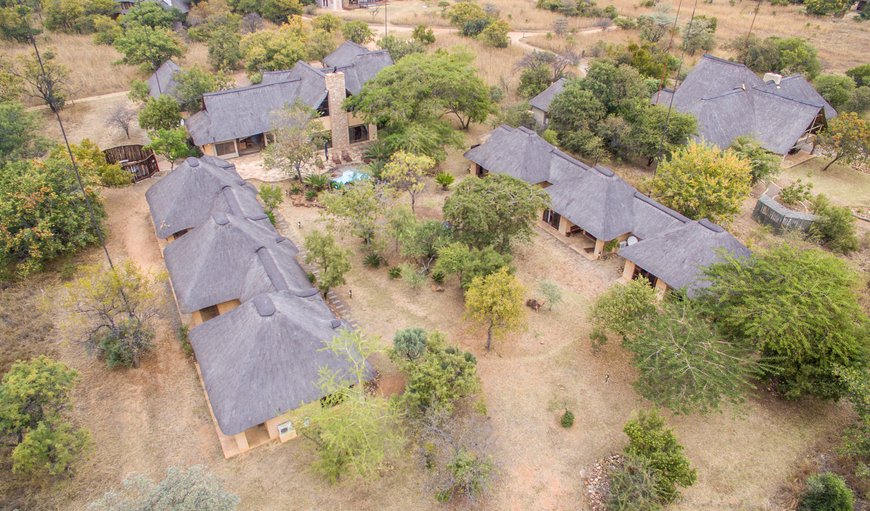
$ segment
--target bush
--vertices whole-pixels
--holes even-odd
[[[75,428],[67,423],[57,420],[40,422],[37,427],[27,433],[19,444],[12,450],[12,472],[43,477],[60,475],[70,471],[74,462],[79,458],[89,443],[89,434],[84,430]]]
[[[179,126],[181,121],[181,113],[179,104],[176,99],[168,95],[162,95],[155,99],[149,99],[146,103],[144,108],[139,112],[138,121],[141,128],[148,131],[163,129],[170,130]]]
[[[842,477],[833,473],[828,472],[812,475],[807,480],[807,487],[802,497],[798,510],[803,511],[852,511],[854,504],[854,494],[848,487]]]
[[[444,191],[448,190],[450,186],[455,180],[454,176],[448,172],[442,171],[435,176],[435,180],[437,184],[441,186]]]
[[[427,339],[427,332],[419,328],[408,328],[397,331],[394,336],[392,356],[404,361],[414,361],[422,355],[426,349]]]
[[[364,44],[370,41],[374,38],[374,34],[366,22],[357,20],[355,21],[346,22],[341,28],[343,36],[347,39],[358,44]]]
[[[498,48],[506,48],[509,44],[510,41],[508,35],[511,27],[505,20],[497,20],[488,24],[480,33],[477,38],[485,44]]]
[[[442,271],[435,270],[431,274],[432,281],[439,285],[443,284],[446,274]]]
[[[402,273],[402,268],[398,267],[399,266],[395,266],[388,269],[388,276],[392,279],[397,279],[401,277]]]
[[[272,212],[281,205],[284,199],[284,195],[279,187],[276,185],[262,184],[259,189],[259,195],[264,204],[266,212]]]
[[[408,329],[411,330],[403,340],[407,343],[396,347],[405,355],[396,352],[394,358],[400,365],[407,378],[406,389],[400,401],[410,415],[417,416],[436,410],[446,413],[452,413],[456,401],[474,394],[480,387],[480,381],[476,372],[476,358],[470,353],[446,344],[443,334],[433,333],[427,335],[424,331],[417,329]],[[421,335],[426,335],[421,346]]]
[[[426,45],[432,44],[437,40],[432,29],[424,25],[419,25],[414,28],[412,35],[412,39]]]
[[[656,491],[657,473],[643,460],[633,456],[626,456],[619,465],[610,470],[608,474],[609,486],[609,493],[607,501],[607,509],[611,511],[660,511],[664,509],[658,498]]]
[[[364,256],[364,264],[372,268],[379,268],[383,261],[383,257],[379,254],[375,252],[370,252]]]
[[[813,210],[817,217],[810,228],[810,234],[818,238],[819,242],[836,252],[846,254],[857,249],[859,245],[856,228],[856,223],[851,211],[848,207],[840,207],[833,205],[827,197],[821,194],[816,197]]]
[[[561,417],[560,422],[561,426],[566,429],[572,427],[574,423],[575,418],[573,413],[569,410],[565,410],[565,411]]]
[[[635,457],[646,463],[658,476],[655,482],[655,490],[659,501],[663,503],[670,503],[675,501],[681,496],[676,486],[688,487],[696,482],[696,471],[690,467],[689,462],[683,453],[683,448],[678,442],[672,431],[666,427],[664,421],[658,413],[654,410],[649,412],[639,412],[636,418],[629,421],[625,426],[624,431],[629,438],[629,443],[625,449],[625,455]]]
[[[810,182],[804,183],[800,179],[787,186],[782,188],[778,196],[780,202],[787,205],[794,206],[808,200],[812,197],[811,193],[813,185]]]
[[[316,29],[320,29],[330,33],[337,32],[343,27],[343,20],[339,17],[330,13],[326,13],[315,17],[312,21],[312,27]]]

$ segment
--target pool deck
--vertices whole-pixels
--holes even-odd
[[[227,160],[235,165],[237,171],[242,178],[247,180],[252,179],[264,182],[274,183],[287,180],[289,176],[279,169],[266,168],[263,163],[263,153],[255,153]],[[328,161],[323,169],[319,169],[313,164],[304,165],[302,169],[303,176],[308,174],[328,172],[334,174],[350,167],[359,168],[363,166],[362,159],[362,151],[366,145],[362,144],[353,147],[348,151],[353,161],[336,165]]]

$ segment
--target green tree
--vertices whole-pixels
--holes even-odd
[[[624,285],[617,285],[613,286],[597,298],[590,311],[593,326],[592,339],[596,346],[601,346],[607,342],[606,332],[612,332],[618,335],[624,340],[635,331],[637,327],[656,313],[656,291],[645,277],[631,280]]]
[[[821,70],[821,65],[818,59],[816,48],[801,38],[779,38],[773,37],[776,44],[779,56],[778,63],[778,70],[784,74],[788,74],[801,73],[811,80],[815,78]]]
[[[650,189],[657,200],[693,219],[707,218],[716,223],[730,222],[739,212],[742,203],[750,193],[751,172],[750,163],[728,150],[723,151],[715,147],[692,142],[687,147],[682,148],[671,154],[669,159],[660,163],[655,176],[650,182]]]
[[[38,115],[34,112],[27,111],[21,103],[16,102],[0,102],[0,166],[11,161],[33,157],[44,151],[48,142],[38,134],[41,124]]]
[[[132,101],[145,104],[150,98],[150,91],[147,81],[135,79],[130,83],[130,90],[127,96]]]
[[[50,158],[43,161],[21,161],[7,164],[0,173],[0,263],[11,265],[22,276],[41,270],[46,262],[61,255],[73,253],[99,240],[90,223],[88,209],[67,159]],[[98,191],[88,183],[85,188],[99,223],[106,217]]]
[[[855,219],[849,207],[836,207],[826,196],[819,194],[813,202],[813,211],[817,217],[810,227],[810,234],[817,238],[819,242],[836,252],[846,254],[858,249],[859,243],[857,235]]]
[[[482,7],[478,4],[474,2],[458,2],[451,5],[445,12],[445,16],[452,26],[462,30],[467,23],[479,20],[487,20],[488,16]]]
[[[10,41],[25,43],[29,41],[32,32],[35,37],[40,31],[33,28],[30,20],[32,9],[25,5],[3,5],[0,9],[0,38]]]
[[[837,367],[834,371],[846,388],[846,395],[853,406],[858,419],[850,426],[846,430],[838,453],[855,464],[855,474],[866,482],[870,477],[870,371],[866,368],[851,368]]]
[[[401,403],[411,416],[418,416],[434,408],[451,413],[457,400],[470,396],[480,389],[480,381],[476,372],[476,359],[472,354],[447,344],[442,334],[436,332],[428,334],[422,353],[411,361],[401,355],[391,357],[400,363],[400,367],[407,377],[407,382],[405,390],[401,397]]]
[[[443,209],[445,220],[451,224],[458,239],[478,248],[492,246],[502,253],[508,252],[512,243],[530,240],[540,211],[549,207],[549,196],[540,188],[504,174],[494,174],[482,179],[470,178],[461,182],[453,193],[445,202]]]
[[[317,15],[311,22],[312,26],[316,29],[320,29],[330,33],[339,32],[341,29],[344,22],[339,16],[329,13]]]
[[[331,191],[322,195],[321,201],[325,208],[326,214],[334,220],[346,225],[350,233],[362,239],[366,245],[371,245],[374,241],[376,229],[383,214],[390,209],[389,205],[391,198],[386,194],[381,186],[374,183],[370,180],[361,180],[337,190]]]
[[[179,105],[176,99],[168,95],[160,95],[159,97],[148,100],[143,109],[139,111],[138,120],[139,126],[143,129],[148,131],[159,130],[171,130],[179,127],[181,120],[181,114]]]
[[[415,40],[404,40],[392,35],[390,35],[383,38],[378,41],[378,47],[388,51],[393,61],[396,62],[407,55],[425,52],[425,46],[421,43]]]
[[[398,237],[402,255],[416,259],[422,268],[423,272],[428,272],[431,263],[437,257],[439,248],[449,241],[450,231],[438,220],[415,220],[407,225]]]
[[[344,23],[341,28],[342,34],[344,38],[358,44],[364,44],[369,42],[374,39],[374,34],[365,21],[357,20]]]
[[[79,458],[89,443],[90,436],[87,431],[75,428],[67,423],[57,419],[51,421],[40,422],[35,428],[27,432],[22,441],[12,450],[12,472],[35,476],[57,476],[71,471],[73,463]]]
[[[744,402],[746,392],[754,387],[750,379],[759,372],[754,353],[754,346],[744,340],[732,341],[722,336],[705,316],[703,310],[692,301],[667,299],[657,313],[649,315],[633,327],[633,332],[624,339],[623,346],[633,354],[633,362],[640,374],[633,385],[639,394],[659,406],[663,406],[677,413],[707,413],[718,410],[722,402],[737,404]]]
[[[13,364],[0,383],[0,432],[13,438],[14,445],[22,442],[26,433],[36,428],[39,424],[59,416],[71,403],[71,392],[79,380],[79,373],[62,363],[42,355],[28,361],[18,361]]]
[[[697,120],[694,115],[673,111],[669,112],[664,106],[644,104],[638,107],[626,117],[630,126],[624,141],[613,142],[609,143],[611,151],[626,158],[641,157],[646,158],[648,166],[661,156],[670,154],[686,145],[697,130]]]
[[[838,475],[831,472],[825,472],[820,474],[815,474],[807,478],[806,489],[801,497],[798,511],[852,511],[854,507],[854,495],[847,485],[844,479]]]
[[[81,173],[89,178],[105,186],[123,186],[132,183],[132,177],[130,173],[122,169],[119,164],[108,164],[105,155],[95,143],[88,139],[84,139],[80,144],[70,146]],[[51,153],[51,157],[70,162],[68,154],[61,146],[56,146]]]
[[[116,38],[113,45],[123,56],[120,62],[131,65],[140,66],[153,72],[168,60],[174,57],[180,57],[184,54],[185,49],[169,30],[162,28],[153,28],[145,26],[135,25],[128,28],[121,37]]]
[[[303,11],[302,3],[298,0],[265,0],[259,3],[259,13],[266,19],[275,23],[279,23],[287,21],[289,17],[296,15],[301,15]]]
[[[304,432],[317,446],[319,458],[314,467],[334,483],[343,475],[349,473],[366,478],[375,476],[386,460],[396,453],[404,442],[396,432],[397,415],[386,398],[366,391],[366,382],[370,374],[366,359],[378,352],[377,340],[366,336],[362,332],[342,330],[335,338],[326,343],[326,348],[336,355],[346,357],[350,364],[349,370],[341,374],[322,369],[319,382],[322,394],[327,395],[330,406],[324,406],[312,416],[311,428]]]
[[[417,25],[414,29],[412,33],[412,39],[425,45],[429,45],[434,43],[436,39],[433,30],[425,25]]]
[[[473,55],[466,53],[449,53],[440,51],[433,54],[412,54],[378,73],[376,77],[365,84],[361,92],[346,101],[346,106],[361,115],[367,122],[386,126],[388,131],[406,128],[408,124],[418,123],[429,126],[435,124],[438,119],[447,114],[454,115],[465,130],[471,122],[483,122],[493,109],[488,87],[473,67]]]
[[[510,25],[504,20],[499,19],[491,22],[481,31],[477,38],[485,44],[491,46],[498,48],[506,48],[510,42],[508,35],[511,29]]]
[[[113,0],[49,0],[44,3],[42,10],[42,17],[45,28],[52,31],[58,31],[70,33],[90,33],[94,31],[94,19],[98,16],[112,16],[115,6]]]
[[[467,318],[484,325],[487,329],[486,351],[491,349],[493,337],[499,337],[509,332],[518,330],[524,325],[525,312],[523,308],[523,295],[525,291],[523,287],[515,277],[505,267],[496,272],[484,277],[475,277],[468,289],[465,296]]]
[[[548,310],[552,310],[554,306],[562,302],[563,296],[561,288],[553,282],[548,280],[542,280],[539,285],[539,290],[545,298]]]
[[[724,262],[710,265],[704,271],[711,285],[703,293],[702,297],[721,332],[735,342],[752,343],[761,354],[765,376],[772,380],[786,397],[795,398],[809,394],[825,399],[836,399],[844,393],[844,385],[835,375],[836,367],[860,367],[865,363],[868,352],[868,330],[870,322],[858,302],[856,292],[857,276],[841,259],[818,250],[799,250],[783,245],[769,250],[756,252],[748,259],[738,260],[728,257]]]
[[[171,129],[158,129],[147,132],[151,142],[144,147],[145,150],[152,150],[157,154],[164,157],[171,165],[170,170],[174,169],[174,165],[177,161],[192,155],[193,153],[188,143],[188,135],[183,126]]]
[[[345,275],[351,268],[348,252],[340,247],[332,235],[318,231],[313,231],[305,237],[304,243],[305,249],[305,263],[314,265],[319,271],[317,278],[317,287],[325,296],[331,288],[345,283]]]
[[[616,466],[611,469],[607,474],[610,491],[607,501],[607,509],[613,511],[664,511],[656,490],[658,475],[646,461],[634,456],[627,456]]]
[[[280,187],[276,185],[263,184],[260,185],[258,193],[260,198],[263,202],[266,212],[271,213],[283,203],[284,199],[284,193]]]
[[[851,68],[844,73],[855,81],[856,86],[870,86],[870,63],[864,64]]]
[[[391,359],[399,361],[402,363],[415,361],[422,356],[426,350],[427,339],[428,335],[426,331],[420,328],[406,328],[395,332],[393,342],[393,348],[390,352]]]
[[[217,71],[233,71],[237,69],[242,58],[241,43],[241,38],[236,31],[223,27],[213,31],[207,40],[208,50],[208,61],[210,66]]]
[[[751,173],[751,182],[753,185],[763,180],[777,176],[781,170],[780,161],[780,157],[764,149],[758,141],[748,136],[741,136],[734,139],[730,148],[736,154],[750,163]]]
[[[524,98],[531,98],[541,93],[551,85],[551,75],[550,68],[543,64],[524,68],[520,75],[520,81],[517,89],[517,93]]]
[[[853,112],[845,112],[829,122],[826,130],[820,134],[818,142],[821,147],[834,154],[833,159],[826,164],[822,171],[826,170],[834,163],[840,160],[849,165],[870,159],[870,122]]]
[[[693,56],[697,51],[702,50],[706,52],[712,50],[715,46],[715,33],[716,25],[713,20],[696,17],[684,26],[682,34],[682,49]]]
[[[640,32],[639,35],[641,40],[651,43],[657,43],[666,35],[671,32],[675,20],[674,16],[662,11],[658,11],[648,15],[642,15],[637,17],[637,26]]]
[[[264,151],[264,165],[270,168],[278,168],[290,177],[294,174],[298,180],[302,181],[301,165],[308,163],[315,156],[323,130],[323,124],[317,119],[318,113],[298,100],[281,110],[273,112],[271,132],[274,136],[274,142],[268,145]]]
[[[100,15],[94,18],[94,41],[96,44],[109,45],[109,46],[113,45],[115,40],[123,34],[123,28],[118,22],[109,16]]]
[[[69,91],[69,69],[56,61],[56,54],[51,50],[42,52],[42,66],[34,55],[20,60],[16,66],[12,66],[9,71],[23,86],[24,95],[39,101],[49,107],[53,113],[59,111],[65,107]]]
[[[138,368],[142,357],[153,348],[154,328],[153,320],[157,316],[160,306],[159,277],[143,273],[132,261],[125,261],[111,269],[100,265],[85,266],[81,271],[81,276],[64,285],[65,292],[61,301],[77,314],[70,320],[73,328],[78,329],[88,351],[104,359],[109,369],[119,366]]]
[[[415,213],[416,196],[425,189],[425,179],[434,167],[436,163],[434,159],[424,155],[415,155],[401,151],[394,153],[384,167],[381,177],[390,187],[400,192],[407,192],[411,201],[411,210]]]
[[[830,74],[820,74],[814,81],[814,85],[816,89],[831,106],[839,110],[850,100],[856,88],[856,85],[853,79],[847,76]]]
[[[830,15],[841,16],[851,7],[852,3],[850,0],[804,0],[804,5],[807,13],[811,15],[822,16],[832,14]]]
[[[292,68],[299,60],[307,61],[310,53],[308,46],[307,34],[302,28],[284,24],[275,30],[261,31],[243,36],[241,42],[241,50],[249,76],[265,71],[288,69]]]
[[[203,94],[227,89],[231,87],[231,79],[221,72],[211,73],[198,68],[193,68],[186,70],[181,70],[174,75],[176,86],[172,94],[178,102],[181,110],[191,113],[198,112],[202,107],[202,98]]]
[[[690,467],[689,461],[683,453],[683,448],[678,442],[673,432],[666,426],[664,421],[657,411],[653,410],[649,412],[640,411],[635,418],[627,422],[623,430],[630,440],[624,451],[626,455],[643,461],[656,473],[655,488],[659,501],[666,504],[676,501],[680,495],[677,486],[686,487],[693,485],[697,478],[696,471]]]
[[[181,20],[181,13],[176,9],[167,9],[155,2],[138,2],[122,16],[120,18],[120,23],[126,30],[136,26],[143,26],[153,28],[171,29],[174,23]]]
[[[843,110],[847,112],[853,112],[861,114],[870,111],[870,86],[865,85],[856,88],[848,102],[843,106]]]
[[[236,511],[239,501],[239,497],[224,490],[220,481],[201,465],[196,465],[184,470],[174,467],[167,468],[165,478],[156,484],[141,474],[130,475],[124,481],[120,489],[107,491],[100,499],[91,503],[88,509],[92,511],[135,511],[145,505],[151,506],[155,509],[172,509],[176,511],[197,511],[206,509],[210,511]]]
[[[462,242],[455,242],[438,247],[438,257],[435,267],[435,271],[439,271],[447,275],[458,275],[461,286],[464,290],[468,288],[476,277],[486,277],[504,267],[510,267],[512,257],[508,254],[502,254],[488,246],[481,249],[472,248]]]

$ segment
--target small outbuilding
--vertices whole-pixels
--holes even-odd
[[[529,101],[530,107],[537,126],[540,128],[546,128],[549,122],[548,116],[551,104],[555,97],[563,91],[567,80],[566,78],[561,78],[549,86],[549,87]]]

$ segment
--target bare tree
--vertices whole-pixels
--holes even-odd
[[[41,55],[41,59],[35,55],[31,58],[22,58],[17,66],[11,67],[9,71],[25,84],[24,91],[25,95],[32,97],[45,103],[53,113],[57,113],[65,106],[69,92],[69,69],[55,61],[55,54],[51,51],[46,51]]]
[[[270,143],[264,151],[264,163],[267,168],[276,168],[285,172],[288,176],[292,176],[294,172],[299,181],[302,181],[301,167],[312,159],[315,155],[322,136],[323,124],[317,118],[319,113],[298,101],[282,109],[272,112],[272,132],[274,136],[274,142]]]
[[[253,33],[260,29],[263,25],[263,21],[262,17],[258,14],[252,12],[247,14],[242,18],[241,23],[241,33],[246,34]]]
[[[128,139],[130,139],[130,127],[133,120],[136,119],[136,114],[135,110],[129,108],[123,104],[119,104],[110,114],[106,121],[106,127],[115,128],[123,131]]]
[[[531,53],[527,53],[520,59],[516,65],[516,69],[524,69],[533,68],[542,65],[550,67],[552,71],[552,76],[551,80],[555,81],[565,76],[565,71],[569,65],[576,65],[579,61],[579,56],[575,53],[571,51],[566,51],[560,54],[544,51],[534,51]]]

